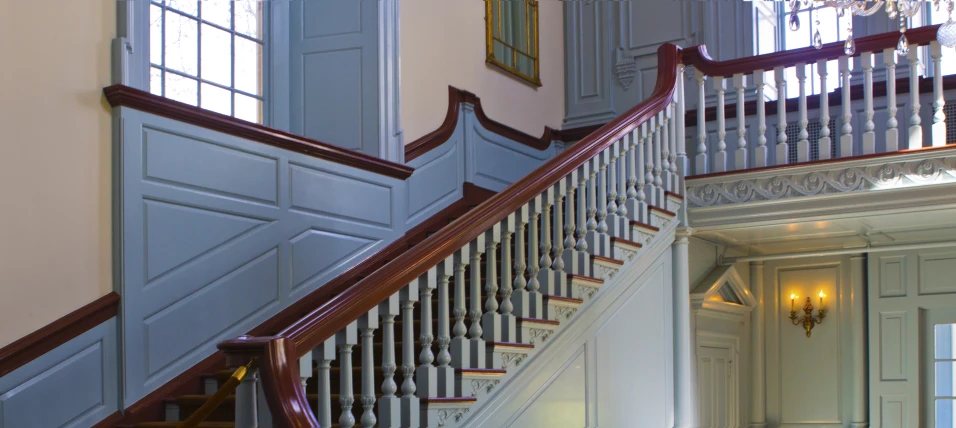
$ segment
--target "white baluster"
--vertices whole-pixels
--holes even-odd
[[[498,244],[509,232],[503,228],[501,222],[485,233],[486,249],[486,260],[485,291],[487,298],[484,306],[485,311],[481,319],[483,332],[482,337],[485,342],[489,341],[496,342],[503,341],[503,329],[502,316],[498,312],[500,306],[498,302],[498,292],[499,288],[498,277]],[[504,247],[501,252],[504,253]]]
[[[766,109],[765,94],[765,73],[762,69],[754,72],[753,76],[756,87],[756,102],[758,126],[758,145],[755,151],[755,157],[754,161],[755,167],[767,167],[768,152],[766,132],[767,128],[765,107]]]
[[[587,230],[589,234],[598,228],[597,214],[598,210],[598,195],[597,191],[598,185],[597,177],[599,168],[594,163],[593,159],[587,163],[590,163],[588,183],[588,193],[587,198],[589,207],[588,211]]]
[[[235,421],[237,427],[244,427],[257,428],[259,412],[257,404],[258,376],[258,370],[255,368],[251,368],[236,389],[235,396]],[[330,399],[328,394],[326,394],[326,406],[328,406]],[[320,407],[322,402],[320,396]]]
[[[553,187],[544,192],[543,204],[544,204],[540,219],[541,224],[538,265],[539,269],[539,282],[544,288],[546,294],[553,294],[553,285],[552,276],[550,272],[551,266],[553,262],[551,255],[552,245],[552,228],[554,197]]]
[[[786,109],[786,88],[785,69],[777,66],[774,70],[777,93],[777,113],[778,123],[776,153],[776,165],[783,165],[789,163],[789,152],[786,131],[787,124]]]
[[[401,427],[400,400],[395,394],[399,390],[394,378],[396,370],[394,322],[396,316],[400,314],[399,296],[398,292],[379,304],[379,313],[381,318],[382,338],[383,342],[382,349],[382,365],[383,381],[381,388],[383,397],[378,402],[378,423],[381,428],[397,428]],[[320,420],[320,426],[329,426]]]
[[[455,271],[454,255],[442,261],[437,268],[438,307],[437,318],[437,330],[438,354],[436,360],[438,367],[436,368],[437,392],[437,397],[447,397],[454,395],[454,368],[450,366],[452,359],[450,351],[451,342],[450,329],[450,310],[449,281]]]
[[[527,304],[523,300],[521,304],[523,310],[526,308],[528,312],[521,313],[519,316],[537,318],[541,316],[541,302],[543,302],[540,292],[540,284],[538,276],[540,269],[540,257],[539,253],[540,247],[539,225],[541,220],[541,214],[544,209],[544,199],[542,195],[538,195],[531,201],[528,221],[529,227],[527,251],[528,253],[528,265],[526,271],[529,277],[528,284],[526,289],[527,293],[518,294],[519,299],[527,299]]]
[[[670,128],[668,142],[669,151],[667,156],[668,160],[667,164],[669,173],[668,174],[669,180],[667,183],[667,190],[677,193],[679,190],[677,186],[679,181],[677,175],[678,168],[676,160],[678,152],[677,145],[679,141],[682,145],[684,141],[678,138],[677,115],[678,104],[675,102],[671,102],[668,109],[670,118],[669,123]],[[679,133],[682,137],[683,132]]]
[[[945,103],[943,89],[942,62],[942,52],[941,45],[936,41],[930,42],[930,50],[934,65],[933,86],[934,111],[932,129],[931,127],[932,145],[935,147],[947,145],[946,136],[946,116],[943,110]]]
[[[587,250],[586,236],[589,226],[587,225],[588,221],[588,215],[589,211],[587,207],[587,190],[588,178],[590,174],[589,166],[589,162],[585,162],[579,169],[578,184],[578,188],[576,193],[577,203],[577,240],[574,248],[579,252],[583,252]]]
[[[467,314],[467,308],[466,299],[467,293],[466,286],[465,271],[470,261],[470,245],[464,247],[456,252],[454,262],[454,305],[453,314],[455,321],[452,331],[452,342],[451,347],[452,361],[452,365],[457,368],[471,368],[470,361],[470,351],[468,339],[466,337],[468,329],[465,323],[465,318]]]
[[[876,148],[875,125],[873,121],[874,112],[873,101],[873,53],[869,52],[863,52],[860,57],[861,64],[864,71],[864,110],[865,118],[863,138],[862,154],[872,154],[876,152]]]
[[[708,168],[707,149],[706,115],[705,100],[705,82],[706,76],[700,71],[695,69],[695,77],[698,83],[697,127],[698,139],[697,154],[695,160],[695,174],[705,174],[710,172]]]
[[[827,59],[817,61],[817,68],[820,81],[821,92],[820,93],[820,122],[821,126],[820,137],[818,141],[818,158],[821,160],[826,159],[830,159],[832,143],[830,136],[831,131],[830,128],[829,99],[829,94],[827,88],[827,77],[828,73],[827,66]]]
[[[717,127],[718,145],[714,158],[714,172],[723,172],[727,170],[727,158],[725,137],[726,139],[725,97],[726,85],[724,77],[715,76],[713,79],[713,85],[717,95],[716,102]]]
[[[501,292],[501,304],[499,308],[501,323],[501,341],[516,341],[516,329],[515,318],[512,313],[514,308],[512,301],[513,288],[512,269],[512,239],[515,234],[516,226],[516,215],[513,213],[501,222],[501,278],[500,282]]]
[[[646,201],[648,177],[650,176],[651,183],[653,179],[650,172],[652,167],[649,163],[650,158],[645,155],[649,150],[650,129],[652,129],[655,118],[652,117],[640,125],[640,137],[636,148],[637,156],[636,162],[637,170],[636,176],[638,180],[636,184],[638,206],[635,215],[637,221],[647,221],[647,208]],[[702,171],[701,168],[696,171]]]
[[[414,307],[419,295],[418,286],[418,279],[409,283],[400,293],[403,332],[402,341],[402,369],[403,381],[401,385],[401,427],[417,427],[420,416],[420,399],[416,396],[417,388],[414,378],[415,368]]]
[[[638,159],[639,153],[643,147],[639,145],[641,128],[637,127],[629,135],[629,147],[627,158],[627,181],[626,202],[628,213],[628,219],[633,220],[637,220],[640,214],[638,195],[639,191],[637,187],[638,181]]]
[[[899,138],[898,121],[896,117],[898,108],[897,102],[896,79],[896,50],[893,48],[887,48],[883,52],[884,63],[886,67],[887,97],[887,105],[888,117],[886,127],[886,152],[894,152],[899,150]]]
[[[842,127],[842,134],[840,140],[840,157],[846,157],[853,156],[852,117],[851,94],[851,88],[850,83],[851,75],[851,71],[853,63],[852,59],[846,56],[841,56],[838,61],[841,79]]]
[[[554,244],[553,250],[554,256],[550,268],[557,272],[563,271],[564,267],[565,235],[568,225],[566,222],[564,213],[567,190],[567,178],[561,180],[557,186],[555,198],[554,213],[554,234],[553,238]],[[625,209],[622,204],[620,209]]]
[[[671,120],[673,115],[672,103],[665,106],[664,116],[665,118],[662,127],[661,156],[661,166],[662,190],[669,190],[670,180],[669,148],[671,144],[671,140],[674,134],[673,131],[673,120]]]
[[[565,201],[565,211],[564,246],[565,250],[573,250],[576,244],[575,236],[576,226],[575,217],[576,219],[576,204],[575,200],[578,172],[575,170],[569,175],[568,192]]]
[[[378,306],[371,310],[359,320],[359,327],[361,331],[361,358],[362,362],[361,371],[361,403],[363,412],[360,418],[360,423],[363,428],[371,428],[377,425],[377,418],[373,410],[376,402],[376,391],[374,379],[375,375],[374,371],[375,367],[374,358],[374,333],[378,326]]]
[[[666,122],[667,118],[664,111],[658,113],[658,120],[656,124],[654,139],[653,155],[654,167],[653,165],[654,187],[655,191],[652,197],[652,204],[659,207],[662,206],[662,189],[663,181],[661,175],[662,171],[661,156],[662,156],[661,147],[666,138],[664,134],[666,127]]]
[[[432,298],[434,291],[437,287],[437,267],[429,270],[419,278],[420,301],[421,305],[420,316],[420,334],[421,350],[419,356],[419,365],[416,370],[416,388],[418,397],[433,397],[438,395],[438,378],[437,369],[433,364],[435,357],[432,348],[434,337],[432,329],[433,320],[432,309]]]
[[[317,380],[318,393],[317,420],[321,426],[331,426],[332,422],[330,368],[331,370],[331,362],[337,358],[336,345],[336,337],[331,337],[312,351],[318,367]],[[237,426],[241,426],[237,422]]]
[[[601,160],[596,166],[598,171],[597,182],[597,219],[598,223],[596,231],[601,234],[606,234],[608,230],[607,221],[607,207],[606,203],[607,197],[607,167],[609,155],[608,151],[604,150],[597,158]]]
[[[352,409],[354,402],[352,348],[358,342],[356,322],[354,322],[347,327],[336,334],[336,343],[339,353],[340,386],[339,395],[339,404],[341,408],[341,414],[338,421],[340,426],[345,427],[352,427],[356,421],[352,413]]]
[[[482,337],[483,333],[483,329],[481,325],[482,313],[482,291],[484,284],[481,273],[481,257],[486,248],[485,243],[485,235],[483,234],[471,242],[471,271],[470,294],[470,307],[469,316],[471,320],[471,325],[469,329],[469,350],[471,353],[470,362],[470,368],[485,368],[485,343]],[[492,253],[490,257],[495,257]]]
[[[735,74],[733,78],[737,96],[736,101],[737,125],[737,132],[738,136],[737,147],[735,154],[735,170],[743,170],[747,168],[747,146],[746,133],[745,110],[745,100],[746,76],[742,74]]]
[[[919,59],[917,55],[918,49],[913,48],[908,51],[907,57],[909,61],[910,71],[910,106],[912,114],[909,120],[910,125],[909,132],[908,145],[909,149],[915,149],[923,147],[923,140],[920,115],[919,90],[918,77],[919,79]]]
[[[809,135],[807,129],[809,122],[807,114],[806,85],[806,64],[800,63],[796,65],[796,73],[798,81],[799,89],[798,109],[799,113],[798,126],[799,124],[799,133],[797,145],[797,162],[805,162],[809,161],[809,143],[808,139]]]
[[[608,221],[612,223],[610,226],[612,235],[614,233],[613,226],[614,218],[617,214],[618,207],[617,200],[617,193],[618,189],[617,182],[617,160],[620,154],[619,145],[615,141],[609,149],[610,159],[607,169],[607,199],[605,202],[607,207]]]
[[[626,206],[628,185],[627,184],[627,166],[630,150],[631,133],[627,134],[617,143],[620,148],[620,154],[617,168],[618,178],[617,182],[618,188],[617,196],[618,208],[617,214],[623,228],[622,231],[628,230],[627,223],[628,208]],[[619,235],[623,237],[626,235]]]
[[[675,127],[676,127],[675,149],[671,152],[675,154],[675,162],[672,162],[672,169],[677,178],[675,192],[680,194],[684,194],[684,177],[689,175],[686,147],[686,111],[684,89],[684,75],[685,69],[682,64],[678,68],[677,78],[676,99],[677,111]]]
[[[312,363],[313,359],[312,351],[308,351],[307,354],[299,358],[299,368],[300,380],[303,391],[307,389],[307,382],[312,376],[313,371],[312,367]]]

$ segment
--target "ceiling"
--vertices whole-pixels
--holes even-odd
[[[763,225],[745,224],[727,225],[695,231],[694,236],[714,243],[736,249],[742,253],[752,255],[860,247],[867,245],[882,246],[947,241],[956,241],[956,207],[942,208],[922,207],[918,210],[881,214],[865,213],[824,220],[813,219],[804,221],[797,219],[788,223]]]

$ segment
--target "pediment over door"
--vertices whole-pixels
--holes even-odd
[[[751,311],[758,304],[734,266],[730,265],[717,267],[693,288],[690,294],[691,306],[695,313],[743,320]]]

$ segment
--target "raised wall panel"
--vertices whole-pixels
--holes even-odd
[[[880,397],[880,420],[876,423],[883,428],[907,428],[910,426],[906,423],[908,411],[909,397],[904,395],[884,395]]]
[[[831,264],[782,269],[777,272],[776,290],[772,295],[781,296],[778,305],[780,316],[774,321],[778,323],[779,339],[779,354],[768,351],[768,355],[778,355],[777,372],[768,371],[768,376],[778,376],[779,394],[779,424],[804,424],[811,423],[840,424],[842,419],[841,397],[844,387],[841,374],[841,355],[843,339],[841,335],[841,320],[843,316],[839,311],[838,300],[834,297],[827,304],[831,309],[824,323],[814,327],[812,337],[808,339],[802,326],[794,326],[789,319],[790,299],[782,297],[795,292],[801,297],[796,303],[800,305],[805,296],[814,296],[823,288],[827,296],[838,296],[836,291],[841,281],[840,268]],[[819,305],[814,297],[813,302],[815,307]]]
[[[470,154],[466,176],[466,180],[484,188],[495,191],[501,191],[509,185],[519,180],[542,164],[553,154],[553,150],[540,151],[511,141],[484,129],[472,115],[466,115],[466,121],[469,125],[466,131],[466,143]]]
[[[565,126],[581,126],[590,124],[605,123],[616,116],[612,103],[611,86],[612,82],[610,58],[608,54],[612,50],[609,45],[610,17],[608,2],[565,2],[565,44],[568,54],[566,60],[566,111]]]
[[[145,157],[144,174],[146,178],[191,186],[199,190],[217,193],[230,197],[241,197],[272,204],[277,204],[278,159],[243,151],[155,129],[145,128],[143,134]]]
[[[891,311],[889,312],[880,312],[880,323],[879,327],[880,339],[880,370],[881,380],[907,380],[906,372],[907,368],[906,362],[907,346],[906,336],[907,332],[906,311]]]
[[[291,194],[291,204],[293,209],[319,215],[388,228],[392,227],[392,188],[384,184],[367,181],[363,179],[305,165],[294,164],[289,167]]]
[[[362,152],[376,157],[380,155],[379,133],[378,60],[378,2],[347,0],[322,0],[314,1],[290,2],[290,15],[299,19],[292,19],[289,28],[291,115],[290,125],[292,132],[348,149]]]
[[[899,297],[906,296],[906,283],[907,279],[906,268],[906,255],[899,255],[897,256],[887,256],[878,258],[879,268],[879,291],[880,297]]]
[[[121,141],[123,161],[120,252],[120,277],[115,290],[123,296],[124,402],[127,406],[209,355],[219,341],[242,334],[405,233],[405,185],[403,181],[124,108],[121,114],[124,125]],[[247,167],[253,176],[271,181],[266,185],[239,177],[229,182],[214,177],[226,173],[220,170]],[[198,154],[203,162],[182,161]]]
[[[117,397],[116,378],[117,374],[115,317],[86,332],[19,368],[0,379],[0,427],[65,427],[72,428],[89,427],[117,410]]]
[[[947,253],[925,254],[918,255],[919,265],[919,294],[933,294],[956,293],[956,259],[956,252],[945,252]]]
[[[567,361],[562,370],[555,374],[549,382],[542,387],[541,391],[510,426],[514,428],[539,427],[556,427],[565,426],[582,427],[587,426],[586,419],[586,405],[587,401],[586,388],[586,361],[584,349],[582,347],[573,358]]]
[[[460,197],[460,190],[464,180],[463,161],[463,143],[460,132],[456,132],[451,140],[408,163],[416,169],[407,181],[407,201],[409,225],[416,224]]]

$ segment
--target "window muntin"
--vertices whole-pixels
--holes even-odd
[[[264,38],[263,33],[264,11],[262,0],[150,0],[150,91],[154,94],[253,122],[262,123],[264,98],[263,77]]]
[[[541,86],[539,70],[538,45],[538,4],[536,0],[485,0],[486,6],[486,62],[502,69],[537,86]]]
[[[934,367],[935,381],[934,401],[935,409],[935,428],[956,428],[956,418],[954,418],[954,407],[956,407],[956,391],[953,390],[956,383],[956,342],[956,324],[937,324],[934,329],[935,337]]]

